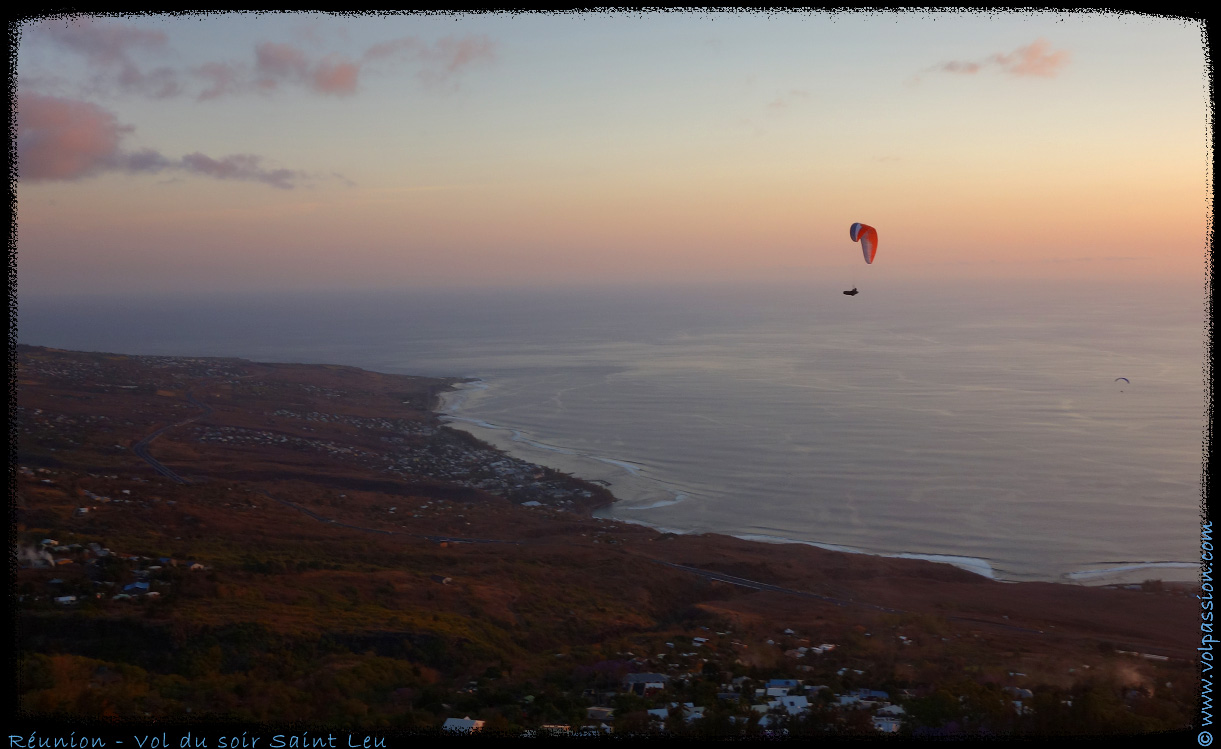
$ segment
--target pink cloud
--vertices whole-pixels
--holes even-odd
[[[1068,63],[1070,55],[1065,51],[1048,52],[1050,45],[1046,40],[1040,39],[1007,55],[996,55],[990,58],[1013,75],[1029,75],[1047,77],[1053,77]]]
[[[198,101],[254,92],[268,93],[288,87],[302,87],[317,94],[344,96],[355,94],[367,66],[396,62],[417,66],[419,76],[427,83],[448,81],[470,66],[495,58],[495,45],[487,36],[445,37],[429,45],[410,35],[369,46],[355,61],[334,54],[320,55],[298,45],[266,41],[255,45],[253,61],[212,61],[187,69],[141,65],[133,58],[138,55],[170,51],[170,42],[165,32],[125,25],[106,19],[78,21],[45,21],[31,30],[63,49],[83,57],[91,69],[91,82],[81,90],[92,93],[111,88],[155,98],[167,98],[183,94],[187,85]],[[308,45],[321,44],[324,37],[315,29],[308,29],[303,35]],[[26,80],[40,79],[37,71],[26,75]]]
[[[145,51],[160,52],[167,47],[167,38],[164,32],[110,23],[87,23],[46,21],[37,27],[38,31],[65,48],[83,56],[95,73],[94,82],[98,83],[109,80],[117,83],[122,90],[141,93],[156,98],[165,98],[179,94],[181,89],[175,70],[163,67],[146,73],[130,58],[133,51]]]
[[[475,36],[457,39],[452,37],[443,38],[436,43],[434,50],[433,57],[441,61],[446,72],[451,73],[456,72],[462,68],[482,60],[491,60],[494,56],[494,44],[485,36]]]
[[[358,61],[345,60],[333,55],[317,60],[312,59],[305,51],[291,45],[268,42],[261,43],[256,50],[256,69],[261,77],[257,85],[264,90],[271,90],[283,83],[301,84],[318,93],[329,95],[350,95],[356,92],[365,65],[397,59],[414,61],[424,66],[419,75],[429,82],[447,81],[468,67],[494,58],[495,44],[485,36],[445,37],[430,46],[413,37],[403,37],[372,45],[365,50]]]
[[[193,73],[209,83],[208,87],[198,94],[197,98],[202,101],[238,92],[243,89],[245,85],[243,73],[238,66],[229,63],[209,62],[194,69]]]
[[[132,128],[120,124],[112,113],[88,102],[24,93],[19,96],[17,104],[17,144],[19,177],[28,180],[72,180],[107,169],[118,150],[120,138]]]
[[[1070,55],[1066,50],[1050,51],[1050,45],[1045,39],[1039,39],[1029,45],[1019,48],[1010,54],[993,54],[982,63],[977,62],[951,61],[935,67],[935,71],[966,74],[974,74],[980,72],[986,65],[993,65],[1012,75],[1025,76],[1054,77],[1069,61]]]
[[[147,73],[133,66],[125,66],[119,73],[118,78],[119,84],[124,90],[142,93],[153,98],[169,98],[175,96],[181,92],[181,85],[178,80],[178,73],[170,68],[162,67]]]
[[[259,73],[276,78],[299,79],[306,76],[309,64],[304,52],[288,44],[279,44],[271,42],[263,42],[256,47],[256,66]]]
[[[437,41],[431,48],[422,46],[417,55],[425,65],[418,75],[427,84],[449,84],[465,68],[479,62],[492,60],[495,56],[495,46],[485,35],[461,38],[447,37]]]
[[[980,64],[969,62],[962,62],[952,61],[943,65],[940,69],[946,72],[972,74],[977,73],[981,68]]]
[[[256,49],[256,68],[261,77],[257,85],[264,90],[274,89],[282,82],[302,84],[319,93],[333,95],[350,95],[356,92],[360,70],[360,64],[340,60],[332,56],[317,62],[312,61],[305,52],[291,45],[263,42]]]
[[[395,58],[409,60],[424,64],[418,75],[427,82],[444,82],[471,66],[495,59],[496,45],[485,35],[463,37],[445,37],[430,45],[412,37],[403,37],[373,45],[366,49],[362,57],[365,62],[378,62]]]
[[[352,95],[356,89],[360,66],[350,62],[335,62],[324,60],[317,65],[312,74],[311,88],[321,93],[340,95]]]
[[[101,24],[90,21],[87,25],[75,22],[46,21],[39,25],[41,31],[60,44],[85,56],[91,64],[103,66],[119,66],[131,63],[127,52],[133,48],[156,49],[164,48],[167,40],[164,32],[110,23]]]
[[[378,60],[392,57],[401,53],[414,51],[420,49],[421,43],[413,37],[405,37],[373,45],[366,50],[363,56],[365,60]]]
[[[233,155],[215,159],[196,152],[175,160],[149,148],[127,153],[121,147],[121,139],[134,128],[119,123],[114,114],[89,102],[24,92],[19,95],[17,105],[18,178],[29,181],[74,180],[106,172],[157,173],[169,170],[182,171],[219,179],[232,179],[258,182],[282,189],[291,189],[307,176],[291,169],[263,169],[261,156],[246,154]]]

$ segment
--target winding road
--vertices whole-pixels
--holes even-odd
[[[185,398],[193,405],[202,409],[203,413],[176,423],[165,426],[148,435],[131,447],[132,452],[148,463],[155,471],[178,484],[190,484],[190,481],[178,475],[173,471],[158,461],[149,454],[148,448],[152,441],[167,431],[193,422],[206,417],[212,413],[212,409],[194,398],[189,391]]]

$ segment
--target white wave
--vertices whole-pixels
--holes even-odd
[[[481,420],[463,417],[447,416],[441,416],[447,423],[456,422],[466,423],[494,430],[503,430],[504,428]]]
[[[623,508],[633,511],[644,510],[648,510],[671,506],[678,504],[688,499],[690,495],[680,492],[675,494],[671,499],[658,501],[647,505],[635,505]]]
[[[540,450],[554,452],[567,455],[576,455],[619,465],[616,461],[589,456],[558,446],[538,441],[529,437],[520,430],[496,424],[479,419],[446,415],[441,416],[447,423],[460,422],[495,431],[509,432],[511,440]]]
[[[1102,578],[1106,578],[1125,575],[1126,573],[1139,572],[1156,569],[1198,569],[1200,564],[1187,562],[1174,562],[1164,561],[1127,564],[1120,566],[1070,572],[1064,576],[1070,579],[1080,581],[1096,581]]]
[[[440,418],[447,423],[459,422],[494,431],[509,432],[511,440],[539,450],[587,459],[614,466],[625,471],[634,477],[641,477],[643,466],[637,463],[585,453],[556,445],[539,441],[529,436],[521,430],[503,426],[479,419],[452,415],[462,406],[464,398],[453,402],[442,400]],[[480,381],[476,383],[470,383],[472,389],[487,389],[487,384]]]
[[[761,534],[731,534],[735,537],[745,540],[773,543],[797,543],[813,546],[831,551],[895,558],[917,559],[951,565],[969,572],[991,579],[997,579],[995,572],[990,563],[983,559],[970,557],[949,555],[906,553],[875,553],[852,547],[826,543],[800,540]]]
[[[638,464],[630,463],[625,461],[589,455],[582,455],[585,457],[622,468],[634,476],[639,476],[641,468]]]
[[[949,564],[963,570],[974,573],[993,580],[997,579],[995,572],[989,562],[983,559],[963,556],[928,554],[902,553],[898,554],[887,554],[882,556],[898,558],[918,559],[940,563]]]
[[[582,455],[580,453],[564,448],[528,438],[519,430],[511,430],[511,439],[516,442],[520,442],[540,450],[548,451],[568,455]]]
[[[452,390],[439,394],[437,412],[443,417],[453,418],[452,414],[460,410],[473,392],[489,389],[488,384],[481,380],[475,380],[455,384]]]
[[[809,545],[827,550],[840,552],[860,554],[870,553],[857,548],[825,543],[793,539],[785,537],[762,534],[731,534],[735,537],[744,540],[782,544],[795,543]]]

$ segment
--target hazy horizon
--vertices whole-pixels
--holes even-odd
[[[433,324],[460,325],[471,334],[491,335],[525,303],[562,309],[603,309],[618,315],[674,314],[689,299],[712,298],[721,303],[690,308],[686,313],[694,325],[730,324],[740,316],[786,315],[785,300],[806,297],[811,305],[841,305],[846,315],[867,305],[869,310],[893,310],[898,319],[910,314],[969,315],[1007,307],[1040,314],[1046,307],[1119,297],[1146,308],[1150,316],[1163,316],[1172,310],[1181,320],[1191,319],[1203,349],[1208,340],[1205,279],[1164,278],[1139,279],[964,279],[952,278],[893,279],[867,283],[861,297],[849,299],[840,294],[844,278],[829,277],[780,281],[740,281],[542,286],[452,287],[208,291],[200,288],[185,293],[151,289],[142,293],[20,293],[14,299],[19,343],[91,351],[90,342],[112,341],[121,346],[112,353],[161,353],[137,349],[142,330],[157,331],[150,339],[159,350],[171,342],[178,355],[245,356],[224,350],[225,330],[245,335],[263,319],[296,315],[306,330],[311,325],[355,334],[380,316],[386,307],[406,303]],[[208,340],[208,351],[190,351],[192,340]],[[578,338],[590,332],[579,327],[590,319],[570,323]],[[183,328],[182,336],[174,343],[175,325]],[[436,375],[461,375],[454,372],[430,372]],[[271,343],[275,332],[268,330],[265,337]],[[117,321],[125,321],[125,330],[117,330]]]

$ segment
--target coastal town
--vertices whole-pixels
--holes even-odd
[[[424,401],[406,402],[415,417],[390,419],[336,412],[302,411],[282,408],[246,415],[256,417],[263,427],[212,424],[191,426],[190,433],[196,442],[241,449],[259,446],[313,453],[350,462],[371,475],[435,479],[497,495],[527,506],[553,505],[584,509],[607,504],[613,499],[599,486],[575,482],[566,475],[508,456],[436,422]],[[87,399],[103,394],[122,395],[155,394],[160,396],[187,395],[184,388],[199,378],[228,390],[240,400],[243,394],[266,394],[284,389],[283,384],[256,380],[251,371],[228,359],[222,364],[191,357],[94,357],[57,360],[32,359],[27,366],[28,375],[64,383],[91,395],[72,396]],[[101,413],[80,417],[16,405],[23,434],[49,445],[81,447],[84,432],[110,434],[136,429],[139,417],[167,418],[192,410],[189,401],[169,404],[167,412],[135,407],[119,420]],[[298,384],[293,395],[322,398],[332,402],[358,395],[338,388]],[[344,444],[316,436],[319,428],[344,428]],[[134,385],[127,371],[131,368],[146,368],[155,378]],[[195,420],[184,414],[184,423]],[[121,444],[112,449],[127,450]]]
[[[871,679],[860,658],[842,657],[843,648],[786,627],[754,641],[744,634],[702,626],[691,630],[700,634],[671,634],[669,641],[653,641],[660,653],[617,652],[613,659],[573,668],[587,677],[581,693],[569,695],[584,720],[540,722],[522,730],[535,735],[606,735],[616,732],[702,735],[712,727],[721,734],[758,733],[781,735],[819,731],[898,733],[909,719],[907,705],[916,711],[918,733],[935,734],[925,716],[938,693],[927,686],[890,691],[863,686]],[[154,606],[165,596],[179,594],[174,586],[192,587],[191,577],[215,577],[216,573],[197,561],[116,552],[95,542],[62,544],[55,538],[45,538],[35,547],[21,547],[18,560],[24,579],[17,592],[17,601],[25,610]],[[962,716],[985,716],[1017,726],[1034,714],[1034,678],[1011,670],[1003,680],[981,691],[955,696],[960,704],[978,700]],[[505,730],[504,722],[466,716],[444,718],[440,730],[460,733]],[[453,701],[477,704],[482,691],[494,691],[494,680],[485,676],[453,689]],[[1134,685],[1123,692],[1123,704],[1129,709],[1150,703],[1151,688]],[[769,652],[777,664],[772,672],[791,676],[767,675],[767,669],[746,667],[751,649]],[[897,629],[887,634],[901,651],[919,643]],[[1054,690],[1064,716],[1072,715],[1073,694]],[[1163,657],[1132,652],[1130,660],[1168,661]],[[131,501],[93,495],[86,498],[102,503]],[[535,698],[529,694],[521,696],[524,715]],[[21,475],[46,475],[48,471],[34,472],[22,466]],[[452,578],[437,578],[438,584],[452,585]],[[552,657],[562,660],[571,656],[561,651]],[[857,633],[869,639],[874,632]],[[817,681],[830,676],[830,684]]]
[[[443,425],[430,408],[451,381],[370,373],[344,367],[263,364],[192,357],[139,357],[20,347],[17,377],[15,495],[20,704],[23,714],[177,718],[204,715],[227,720],[314,723],[372,729],[523,735],[942,735],[1175,730],[1185,724],[1193,704],[1191,647],[1173,623],[1191,613],[1190,591],[1157,582],[1112,589],[996,583],[948,566],[717,537],[667,533],[590,514],[614,500],[605,487],[511,457]]]

